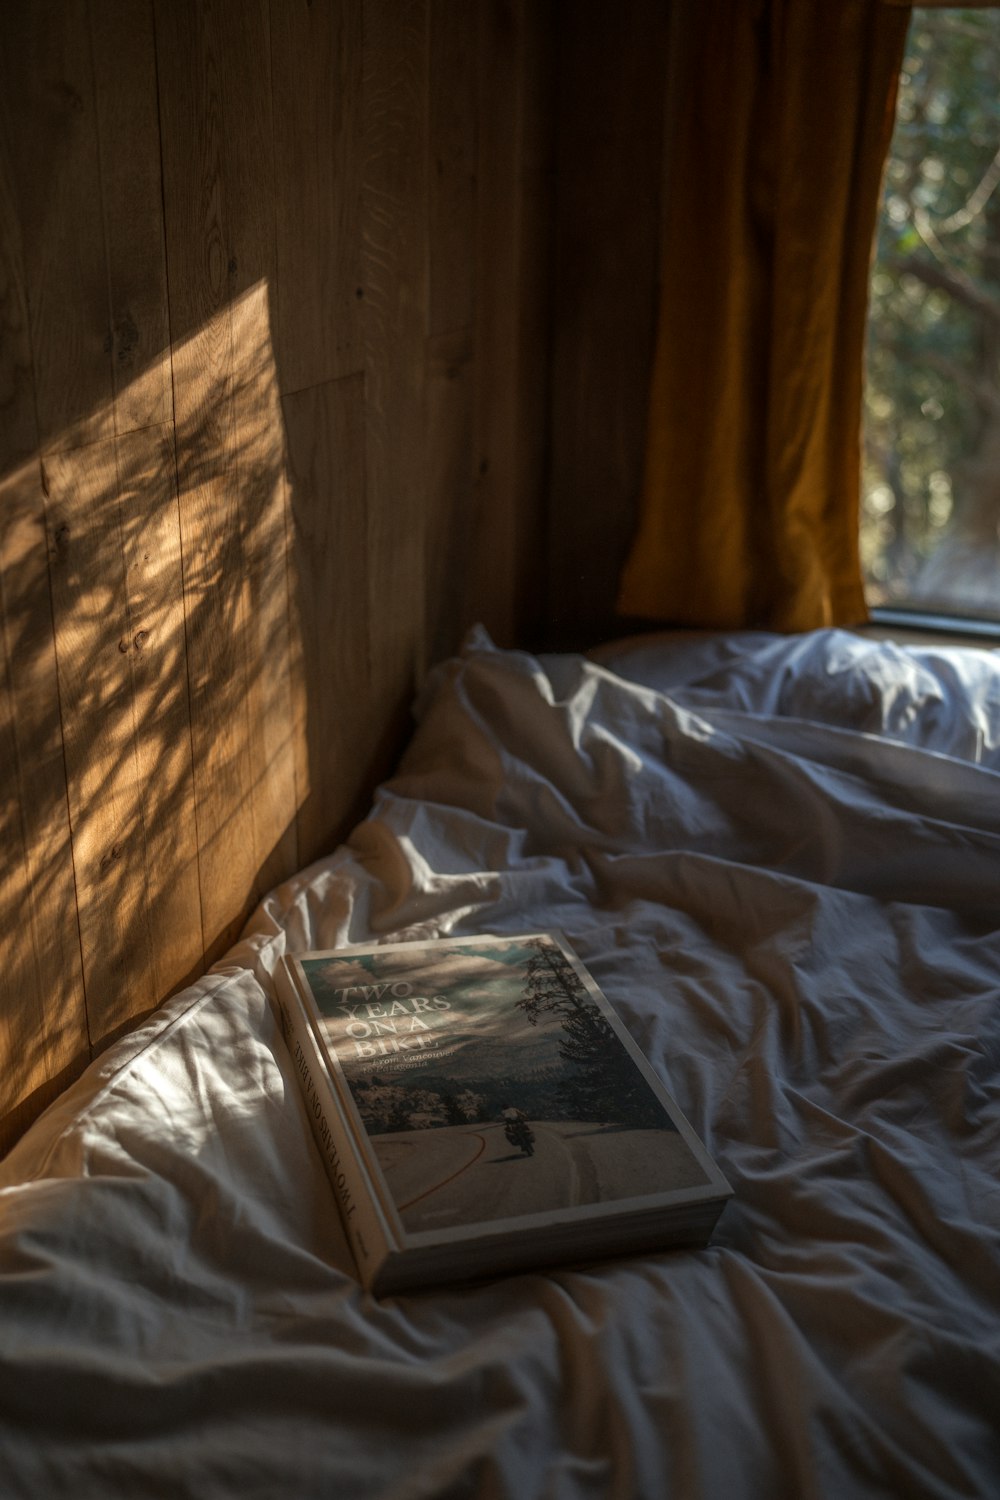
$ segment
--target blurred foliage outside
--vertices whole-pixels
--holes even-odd
[[[868,603],[1000,620],[1000,10],[917,10],[910,27],[871,281],[865,423],[861,548]]]

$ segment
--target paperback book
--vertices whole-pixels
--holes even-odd
[[[547,932],[511,937],[458,938],[343,948],[284,959],[276,976],[282,1023],[318,1147],[325,1163],[363,1284],[378,1295],[562,1262],[706,1243],[731,1189],[584,966],[560,934]]]

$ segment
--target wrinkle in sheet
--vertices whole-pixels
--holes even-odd
[[[286,1492],[374,1497],[634,1497],[677,1500],[989,1495],[1000,1472],[1000,1193],[997,1188],[1000,923],[993,822],[996,774],[960,757],[979,735],[986,765],[997,739],[996,668],[989,661],[861,654],[839,632],[794,641],[756,638],[687,650],[668,696],[604,666],[494,651],[483,635],[427,685],[415,743],[351,843],[270,894],[219,971],[111,1055],[25,1142],[0,1191],[0,1437],[10,1498],[72,1492],[75,1500],[159,1492],[208,1500]],[[280,952],[416,931],[516,931],[561,925],[737,1189],[708,1250],[624,1259],[376,1303],[358,1288],[266,996]]]

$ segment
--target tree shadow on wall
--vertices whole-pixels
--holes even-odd
[[[303,645],[298,565],[308,563],[295,539],[293,493],[271,344],[266,284],[260,283],[161,359],[172,363],[175,423],[117,432],[81,447],[24,454],[0,477],[0,607],[3,635],[0,729],[0,910],[4,947],[0,992],[0,1049],[17,1064],[0,1097],[0,1147],[117,1032],[196,976],[228,947],[262,893],[299,867],[297,812],[324,769],[309,764],[309,694],[319,691],[310,641]],[[351,817],[368,787],[364,767],[353,766]],[[40,1086],[16,1109],[25,1078]]]

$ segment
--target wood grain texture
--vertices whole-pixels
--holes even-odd
[[[427,507],[425,529],[425,598],[428,659],[435,663],[453,652],[464,631],[482,615],[482,597],[468,586],[479,572],[477,556],[478,534],[470,523],[471,500],[476,490],[475,402],[476,398],[475,344],[472,331],[461,329],[428,340],[426,384]]]
[[[429,79],[428,100],[428,333],[433,337],[462,329],[471,330],[475,317],[476,275],[479,14],[477,7],[458,0],[430,0],[428,54]]]
[[[256,870],[254,900],[300,865],[297,838],[296,748],[292,734],[289,617],[290,524],[285,476],[287,452],[269,318],[268,286],[262,280],[233,307],[234,356],[239,394],[233,415],[241,437],[239,458],[226,481],[237,484],[242,498],[244,575],[240,602],[246,659],[246,701]]]
[[[31,341],[20,200],[13,165],[16,130],[9,111],[16,99],[4,91],[0,97],[0,1152],[87,1060],[89,1049],[67,802],[61,719],[55,657]]]
[[[191,980],[203,967],[205,945],[202,928],[185,629],[183,576],[172,423],[123,434],[116,439],[119,525],[128,631],[117,644],[129,667],[137,786],[143,838],[143,892],[151,939],[153,1004]],[[100,1019],[88,1003],[91,1029],[96,1044],[125,1020],[115,999],[109,1016]]]
[[[171,431],[166,425],[47,457],[47,522],[63,736],[90,1040],[96,1047],[199,971],[203,952],[197,872],[178,528]]]
[[[11,129],[9,152],[24,250],[25,286],[33,350],[35,391],[40,443],[45,452],[105,439],[114,431],[107,272],[101,206],[100,168],[86,0],[52,2],[0,7],[0,75]]]
[[[363,369],[364,353],[361,329],[361,247],[360,242],[362,106],[362,0],[271,0],[272,77],[274,120],[277,316],[275,322],[275,345],[282,390],[289,394]]]
[[[190,760],[183,650],[179,687],[175,676],[182,595],[177,585],[176,510],[172,485],[156,496],[152,488],[164,479],[163,436],[151,431],[51,455],[46,459],[47,521],[63,737],[88,1018],[92,1044],[98,1046],[128,1020],[149,1010],[198,966],[203,951],[194,854]],[[141,495],[142,511],[135,516],[135,496]]]
[[[207,953],[216,954],[232,939],[255,894],[245,852],[252,870],[256,855],[252,811],[253,773],[249,758],[243,594],[245,536],[240,491],[226,479],[239,460],[241,438],[233,405],[239,389],[234,375],[230,300],[239,262],[226,217],[226,145],[216,17],[197,4],[167,4],[155,8],[176,434],[178,494],[185,582],[185,608],[202,910]]]
[[[155,41],[151,0],[89,0],[90,37],[93,60],[103,228],[106,249],[114,429],[119,434],[172,421],[173,412],[159,142]]]
[[[518,517],[510,592],[516,603],[509,645],[541,641],[549,582],[546,522],[548,504],[547,469],[550,438],[552,302],[552,188],[558,123],[553,113],[554,81],[560,38],[553,4],[534,2],[524,8],[525,34],[516,60],[520,79],[522,128],[519,161],[521,224],[517,272],[512,291],[518,337],[515,382],[517,401],[518,476],[516,498]]]
[[[481,599],[469,584],[477,575],[478,534],[472,522],[478,465],[475,424],[477,284],[480,276],[478,227],[479,57],[480,20],[477,8],[450,0],[431,0],[429,11],[428,68],[428,292],[425,373],[426,454],[425,581],[427,660],[436,661],[453,651],[464,630],[482,614]]]
[[[269,294],[274,252],[267,14],[261,6],[167,4],[156,8],[177,453],[202,905],[208,954],[215,955],[229,945],[258,896],[296,864],[294,748],[290,736],[285,500],[279,394],[271,339]]]
[[[297,770],[299,849],[304,863],[330,850],[362,812],[370,786],[372,740],[378,732],[378,717],[370,693],[369,628],[369,567],[366,519],[364,379],[361,374],[283,398],[283,411],[288,440],[292,530],[291,557],[294,586],[292,605],[293,637],[299,648],[293,699],[305,722],[296,737],[301,752]]]
[[[429,658],[448,655],[480,617],[504,640],[522,640],[538,602],[546,424],[551,0],[39,0],[0,10],[0,321],[0,922],[0,1149],[115,1032],[222,953],[260,893],[327,848],[363,810],[408,733],[408,706]]]
[[[558,88],[559,130],[554,211],[555,266],[549,529],[550,582],[548,636],[553,645],[592,643],[615,632],[617,580],[633,534],[645,442],[647,396],[657,309],[657,274],[668,6],[661,0],[626,0],[612,11],[598,0],[560,0]]]
[[[0,485],[0,928],[2,947],[0,975],[0,1151],[28,1114],[44,1107],[56,1086],[80,1070],[90,1055],[80,944],[80,927],[71,850],[62,726],[55,657],[44,519],[45,506],[37,453],[17,463],[10,446],[10,425],[4,424]]]
[[[268,0],[226,0],[218,9],[224,130],[222,164],[225,193],[225,219],[230,249],[227,265],[231,302],[231,417],[238,441],[235,463],[227,459],[221,484],[240,495],[242,572],[240,639],[244,655],[245,699],[253,824],[254,876],[247,903],[252,903],[299,864],[296,827],[295,749],[291,737],[288,613],[289,602],[287,496],[283,480],[285,449],[273,331],[276,268],[273,121],[271,109],[270,24]],[[231,560],[224,560],[223,578],[232,585]]]
[[[427,283],[426,175],[424,151],[427,103],[427,0],[365,0],[363,53],[364,139],[362,218],[363,317],[367,415],[366,428],[372,687],[376,700],[389,706],[389,720],[403,720],[426,654],[423,636],[425,475],[423,456],[423,378]]]
[[[548,8],[516,0],[493,0],[479,7],[478,87],[479,91],[477,262],[477,375],[476,435],[478,460],[472,519],[478,541],[470,592],[482,603],[478,615],[500,644],[509,644],[531,633],[545,571],[542,558],[542,486],[548,374],[548,225],[547,202],[550,138],[547,108],[551,38]]]

